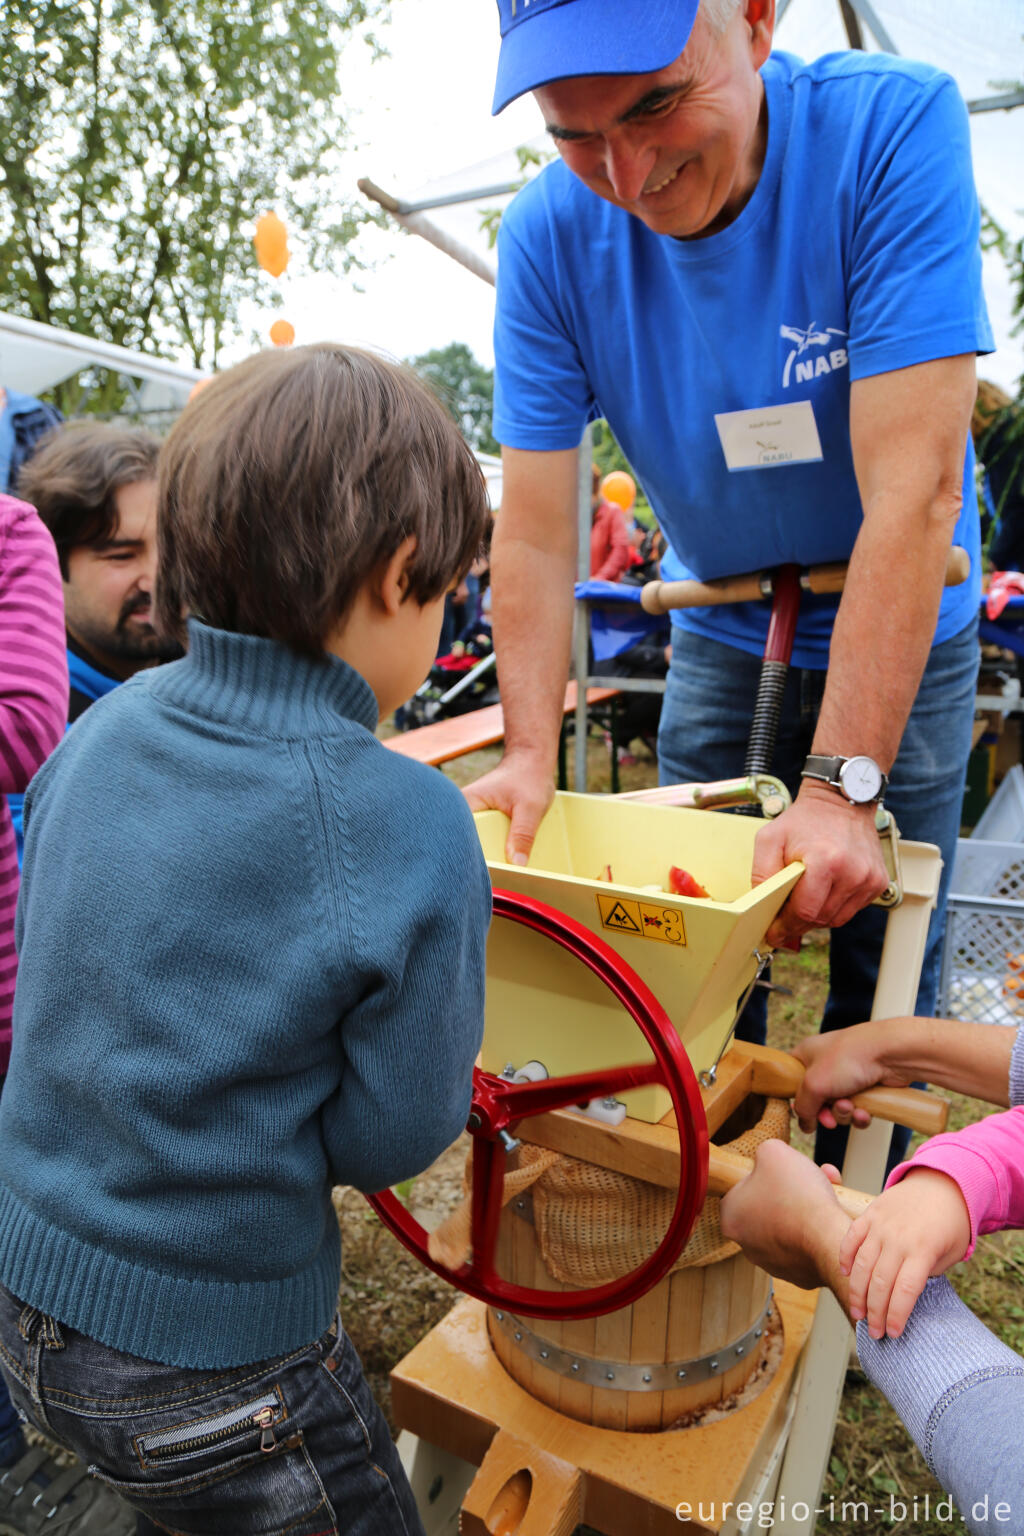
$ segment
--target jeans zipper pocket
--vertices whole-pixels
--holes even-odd
[[[271,1393],[216,1414],[149,1435],[136,1437],[135,1443],[141,1459],[153,1461],[201,1451],[250,1428],[260,1428],[260,1451],[269,1452],[276,1448],[274,1425],[284,1418],[283,1405],[277,1393]]]

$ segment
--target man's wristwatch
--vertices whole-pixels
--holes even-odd
[[[838,791],[851,803],[857,805],[881,802],[888,787],[888,779],[874,760],[865,754],[847,758],[839,756],[833,757],[812,754],[807,757],[801,776],[819,781]]]

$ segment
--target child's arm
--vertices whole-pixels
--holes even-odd
[[[854,1323],[866,1318],[870,1338],[899,1337],[929,1277],[940,1275],[965,1256],[973,1235],[966,1200],[954,1179],[931,1168],[909,1166],[912,1176],[880,1195],[846,1232],[839,1250],[839,1270],[849,1278],[849,1316]]]
[[[866,1316],[873,1337],[898,1336],[927,1278],[943,1273],[951,1264],[972,1254],[977,1237],[986,1232],[1024,1226],[1024,1105],[930,1140],[911,1159],[894,1170],[883,1193],[849,1229],[840,1254],[841,1267],[850,1277],[851,1316],[856,1320]]]
[[[371,745],[372,769],[338,771],[336,785],[338,849],[332,849],[332,899],[337,900],[338,994],[357,988],[357,995],[340,1006],[339,1036],[344,1062],[339,1086],[324,1105],[320,1122],[333,1180],[371,1193],[421,1173],[464,1131],[470,1103],[472,1066],[480,1048],[483,1032],[485,949],[491,902],[490,881],[471,815],[456,788],[440,774]]]

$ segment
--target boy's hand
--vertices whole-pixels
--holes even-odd
[[[840,1246],[839,1263],[842,1273],[849,1276],[849,1314],[854,1322],[866,1317],[871,1338],[899,1337],[928,1278],[941,1274],[965,1256],[971,1237],[971,1223],[966,1203],[956,1181],[935,1169],[912,1169],[901,1182],[879,1196],[861,1218],[852,1223]]]
[[[912,1077],[883,1063],[881,1058],[885,1021],[863,1024],[808,1038],[800,1042],[791,1052],[806,1068],[803,1082],[793,1101],[793,1107],[802,1130],[812,1132],[816,1121],[830,1130],[838,1125],[867,1126],[871,1121],[870,1113],[851,1104],[852,1096],[875,1086],[906,1087]]]

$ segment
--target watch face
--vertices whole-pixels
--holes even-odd
[[[843,791],[849,800],[857,804],[864,804],[876,800],[882,787],[882,773],[875,761],[868,756],[856,756],[847,760],[840,771],[839,778]]]

